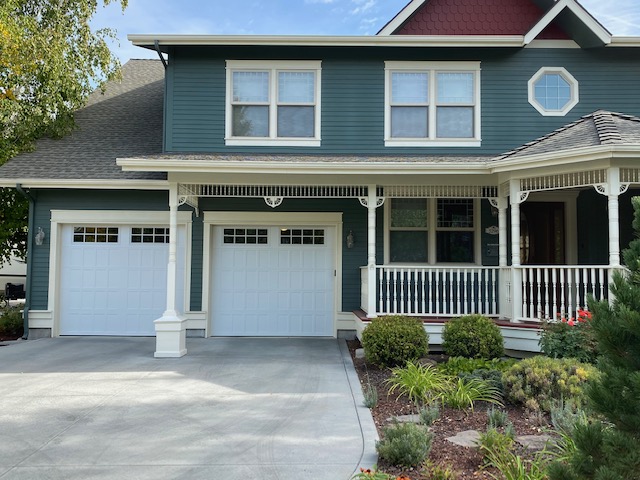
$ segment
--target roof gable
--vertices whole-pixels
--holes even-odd
[[[602,46],[611,42],[611,34],[575,0],[413,0],[377,33],[382,36],[399,35],[453,36],[496,36],[519,35],[523,36],[525,46],[536,39],[572,39],[584,47]]]
[[[392,33],[395,35],[525,35],[544,16],[544,11],[530,0],[430,0],[421,4],[417,10],[398,28]],[[546,38],[559,39],[568,39],[567,35],[558,27],[552,24],[545,32]]]

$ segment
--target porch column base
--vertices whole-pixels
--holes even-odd
[[[156,336],[156,350],[154,354],[154,358],[179,358],[187,354],[186,343],[186,318],[181,317],[176,312],[166,311],[162,317],[154,321]]]

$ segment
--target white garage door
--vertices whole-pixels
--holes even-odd
[[[60,335],[100,335],[155,336],[154,320],[160,317],[166,308],[166,290],[169,232],[168,226],[128,225],[106,225],[102,226],[66,225],[62,227],[62,240],[59,294]],[[179,228],[178,241],[178,306],[183,305],[184,249],[185,239],[184,228]]]
[[[284,226],[256,227],[214,227],[211,306],[212,318],[212,333],[216,336],[333,336],[335,274],[334,270],[335,246],[335,227],[288,227]]]

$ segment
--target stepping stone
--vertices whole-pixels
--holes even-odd
[[[475,430],[469,430],[460,432],[454,436],[446,438],[446,440],[456,445],[465,447],[474,448],[478,446],[479,441],[480,437],[480,433]]]
[[[364,350],[363,348],[359,348],[355,350],[355,358],[359,358],[358,359],[366,357],[365,356]]]
[[[515,437],[516,442],[528,449],[534,451],[539,451],[544,450],[545,447],[553,442],[552,438],[548,435],[524,435]]]
[[[388,422],[409,423],[420,423],[420,416],[417,414],[412,414],[408,415],[402,415],[394,417],[391,417],[387,419]]]

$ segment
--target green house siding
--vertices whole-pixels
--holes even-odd
[[[640,91],[637,81],[640,76],[640,61],[635,48],[577,49],[503,48],[485,49],[403,48],[307,48],[275,47],[269,48],[231,47],[223,48],[175,48],[170,55],[170,65],[167,73],[166,150],[170,152],[299,153],[342,155],[346,154],[429,155],[433,154],[490,155],[502,153],[548,133],[584,115],[602,108],[640,116]],[[225,126],[225,59],[261,59],[322,60],[321,147],[226,147],[224,142]],[[384,147],[384,64],[385,60],[406,61],[481,61],[481,80],[482,146],[469,148],[453,147],[416,147],[412,148]],[[564,117],[541,116],[528,102],[527,81],[543,66],[566,68],[579,82],[580,102]],[[615,88],[610,87],[615,78]]]

